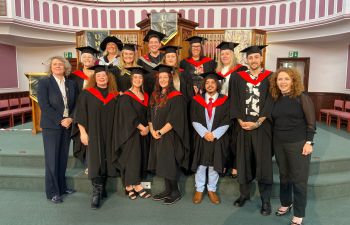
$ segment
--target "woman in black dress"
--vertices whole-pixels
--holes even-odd
[[[274,104],[272,112],[273,126],[273,146],[277,163],[279,167],[280,177],[280,197],[281,205],[275,215],[282,216],[288,213],[294,207],[294,216],[291,221],[291,225],[301,225],[305,214],[305,210],[307,199],[307,186],[311,154],[313,150],[313,138],[316,130],[315,117],[315,111],[313,103],[310,97],[303,92],[304,88],[301,81],[301,77],[296,69],[286,68],[281,68],[274,73],[270,80],[271,85],[269,89],[274,100]]]
[[[107,177],[116,177],[116,170],[112,163],[112,136],[114,117],[118,93],[116,89],[115,81],[112,74],[108,71],[108,67],[101,65],[96,65],[96,66],[89,68],[95,71],[94,75],[89,80],[89,82],[86,88],[79,96],[76,118],[80,132],[81,143],[87,146],[86,150],[88,153],[87,161],[88,171],[88,177],[92,180],[93,190],[91,206],[94,210],[100,207],[101,198],[108,196],[105,190],[106,181]]]
[[[148,169],[155,172],[157,176],[165,178],[165,191],[153,196],[153,199],[159,201],[164,199],[164,204],[172,204],[181,198],[181,194],[178,188],[179,171],[180,167],[188,167],[188,159],[189,149],[186,104],[184,96],[180,92],[175,90],[172,79],[172,74],[173,68],[164,64],[160,64],[153,70],[157,71],[156,76],[156,82],[155,89],[151,97],[148,118],[150,132],[152,136],[151,141]]]
[[[119,170],[125,187],[125,191],[131,200],[137,199],[136,193],[142,198],[149,198],[150,194],[145,191],[141,185],[141,180],[146,174],[149,146],[149,128],[147,118],[147,112],[149,96],[143,90],[143,74],[148,72],[141,67],[131,67],[126,69],[129,69],[132,85],[130,89],[125,91],[123,95],[119,98],[115,115],[113,138],[115,142],[113,154],[114,152],[113,162]]]

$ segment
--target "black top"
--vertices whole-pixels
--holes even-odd
[[[313,141],[314,134],[316,129],[315,116],[315,111],[313,103],[308,95],[304,94],[296,98],[292,98],[288,96],[282,96],[278,98],[274,105],[272,112],[273,123],[273,127],[274,136],[283,141],[288,142],[296,142],[304,140],[309,141]]]

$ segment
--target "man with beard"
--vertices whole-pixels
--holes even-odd
[[[238,72],[232,79],[230,90],[230,120],[236,119],[239,123],[237,139],[237,158],[238,180],[240,187],[240,196],[234,203],[235,206],[242,207],[246,201],[250,199],[250,193],[253,179],[257,179],[262,203],[260,214],[265,215],[271,215],[271,208],[270,199],[273,180],[272,179],[272,159],[271,136],[271,112],[273,103],[269,90],[269,76],[273,73],[261,67],[263,61],[262,50],[265,46],[250,46],[241,51],[245,53],[249,70]]]

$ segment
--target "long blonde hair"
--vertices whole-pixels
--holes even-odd
[[[123,76],[125,74],[129,74],[129,73],[125,66],[123,53],[124,53],[125,50],[123,49],[121,52],[119,63],[118,67],[120,68],[121,72],[121,74],[119,75]],[[134,58],[133,63],[131,67],[135,67],[138,66],[137,63],[136,52],[134,52]]]
[[[304,86],[301,80],[301,77],[299,72],[294,68],[279,68],[270,78],[270,92],[272,96],[272,98],[276,101],[282,94],[280,90],[277,85],[277,80],[279,73],[283,72],[287,73],[292,80],[291,92],[290,92],[289,96],[294,98],[301,95],[301,94],[304,90]]]
[[[174,80],[178,81],[180,80],[179,75],[180,71],[179,73],[179,56],[176,52],[176,56],[177,58],[175,66],[173,66],[174,69],[172,73],[172,78],[174,82]],[[166,62],[166,54],[167,54],[169,53],[165,53],[163,59],[162,57],[161,64],[169,65]]]
[[[116,82],[114,76],[111,72],[106,72],[108,79],[108,91],[109,93],[116,92],[118,90]],[[96,72],[94,72],[93,76],[91,76],[85,88],[83,89],[94,88],[97,86],[96,81]]]
[[[229,65],[229,70],[233,68],[237,65],[237,61],[233,51],[231,49],[229,52],[231,60],[230,64]],[[220,55],[218,58],[218,65],[216,69],[216,72],[221,72],[221,71],[224,67],[223,63],[221,62]]]

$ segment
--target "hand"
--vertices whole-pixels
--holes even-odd
[[[254,122],[242,122],[242,125],[241,125],[244,130],[253,130],[257,128],[256,123]]]
[[[152,130],[151,133],[153,137],[153,138],[157,140],[161,138],[161,137],[157,132],[157,131]]]
[[[63,118],[65,119],[61,120],[61,125],[66,128],[68,129],[73,121],[73,119],[71,118]]]
[[[148,126],[146,127],[143,126],[142,130],[140,130],[141,137],[142,136],[146,136],[149,132]]]
[[[303,149],[302,155],[305,155],[306,156],[312,153],[313,149],[313,146],[309,144],[305,143]]]
[[[88,146],[89,138],[87,134],[88,133],[81,133],[80,135],[80,139],[82,143],[86,146]]]
[[[210,132],[209,132],[204,135],[204,139],[209,142],[213,142],[215,138],[213,134]]]
[[[124,94],[121,90],[120,92],[119,90],[118,95],[123,95]]]

